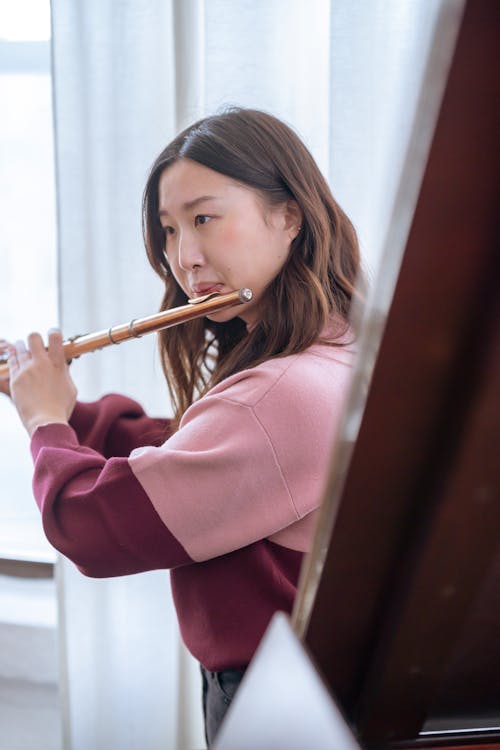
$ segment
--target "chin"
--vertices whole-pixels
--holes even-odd
[[[235,306],[221,310],[220,311],[208,314],[204,317],[213,322],[222,323],[227,322],[237,317],[239,312],[240,312],[239,307]]]

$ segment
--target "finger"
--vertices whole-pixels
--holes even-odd
[[[27,349],[25,343],[21,340],[17,340],[14,345],[17,362],[19,366],[21,366],[31,359],[31,354]]]
[[[60,366],[66,364],[63,346],[63,338],[60,330],[56,328],[48,330],[48,350],[49,356],[53,364]]]
[[[28,335],[27,339],[28,349],[34,359],[38,358],[46,352],[42,337],[38,332],[33,332]]]
[[[17,351],[15,346],[9,344],[7,347],[7,360],[9,367],[10,373],[16,372],[19,368],[19,364],[17,355]]]

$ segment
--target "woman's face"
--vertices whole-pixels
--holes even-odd
[[[162,173],[159,183],[159,218],[165,234],[165,254],[172,272],[179,285],[190,298],[216,292],[224,293],[246,287],[253,291],[253,301],[242,306],[228,308],[210,315],[210,319],[220,322],[239,316],[250,326],[259,320],[259,302],[266,287],[279,272],[287,259],[291,243],[299,231],[301,215],[297,205],[292,199],[278,207],[267,208],[256,191],[228,177],[188,159],[180,159]]]

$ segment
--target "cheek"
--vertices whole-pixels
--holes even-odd
[[[225,247],[230,251],[232,247],[236,250],[241,245],[243,232],[238,224],[232,223],[231,225],[227,225],[220,229],[216,238],[216,241],[221,243],[220,248]]]
[[[267,284],[270,278],[279,272],[287,257],[287,248],[280,244],[274,232],[270,231],[268,227],[263,225],[260,215],[253,218],[253,220],[233,221],[222,227],[214,238],[213,248],[218,258],[218,267],[228,274],[235,272],[248,278],[248,283],[260,285]]]
[[[242,240],[242,234],[237,227],[231,225],[220,230],[214,238],[214,251],[213,260],[217,259],[217,265],[227,273],[240,266],[247,254],[245,243]]]

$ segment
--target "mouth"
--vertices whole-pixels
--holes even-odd
[[[204,283],[206,284],[200,283],[201,284],[196,284],[191,287],[193,294],[193,299],[198,297],[220,292],[224,285],[219,283],[214,284]]]

